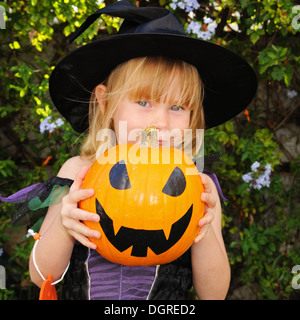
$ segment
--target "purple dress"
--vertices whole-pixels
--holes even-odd
[[[105,259],[95,250],[91,250],[87,263],[89,278],[89,298],[92,300],[99,300],[103,299],[108,300],[146,300],[155,278],[156,270],[157,266],[149,266],[145,267],[141,266],[127,266],[113,263]]]

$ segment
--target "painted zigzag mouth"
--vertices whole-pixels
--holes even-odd
[[[100,224],[107,238],[114,247],[121,252],[125,251],[132,246],[131,256],[140,257],[147,257],[148,246],[156,255],[163,253],[175,245],[185,232],[190,222],[193,210],[193,205],[191,205],[187,212],[178,220],[172,224],[168,240],[166,237],[163,229],[157,230],[151,230],[135,229],[122,226],[116,234],[115,234],[113,221],[107,214],[96,197],[96,211],[100,217]]]

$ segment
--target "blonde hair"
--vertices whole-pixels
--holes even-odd
[[[192,129],[193,151],[195,154],[196,129],[204,129],[204,114],[202,105],[203,95],[203,86],[197,69],[193,66],[183,61],[159,56],[160,57],[149,57],[135,58],[117,66],[103,83],[106,87],[106,92],[102,95],[104,108],[101,109],[94,90],[91,96],[89,111],[89,127],[86,139],[82,147],[81,155],[95,161],[98,156],[111,146],[114,145],[114,141],[104,141],[99,136],[99,132],[106,132],[100,129],[107,129],[114,130],[113,122],[113,118],[120,101],[128,94],[130,99],[154,101],[160,101],[161,99],[171,86],[172,82],[176,84],[175,89],[180,88],[180,96],[178,104],[190,110],[190,122],[189,129]]]

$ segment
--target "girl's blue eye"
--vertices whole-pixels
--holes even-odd
[[[178,111],[184,109],[180,106],[173,105],[172,107],[171,105],[171,110],[174,111]]]
[[[137,103],[141,106],[145,107],[149,105],[150,104],[146,101],[137,101]]]

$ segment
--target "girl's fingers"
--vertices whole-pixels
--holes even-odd
[[[97,247],[97,245],[92,242],[86,237],[82,235],[76,233],[72,231],[70,231],[70,233],[74,238],[75,239],[85,246],[91,249],[96,249]]]
[[[207,225],[211,224],[214,219],[214,215],[208,211],[204,216],[204,217],[199,220],[198,226],[201,227],[205,227],[203,226]]]
[[[89,169],[89,167],[85,166],[81,168],[81,169],[76,176],[72,185],[70,188],[70,191],[76,190],[81,188],[82,184]]]
[[[202,173],[200,175],[204,190],[205,193],[209,193],[212,192],[212,187],[211,182],[208,176]]]
[[[94,189],[81,189],[84,180],[89,169],[89,167],[85,166],[78,173],[75,178],[70,190],[69,194],[65,196],[62,200],[62,211],[61,209],[62,224],[63,226],[71,236],[85,246],[92,249],[96,249],[98,247],[88,239],[91,238],[99,239],[101,235],[99,231],[94,230],[90,228],[80,221],[99,222],[100,218],[99,215],[78,208],[78,203],[82,200],[84,200],[94,195]]]
[[[216,197],[214,197],[212,193],[202,193],[201,196],[201,201],[203,201],[207,206],[211,208],[215,206],[217,201]]]
[[[214,219],[215,213],[214,215],[215,209],[217,204],[218,196],[214,187],[214,183],[210,177],[206,175],[201,173],[200,175],[204,190],[204,191],[201,195],[201,201],[203,201],[205,205],[205,209],[204,216],[199,220],[198,225],[201,228],[197,236],[194,241],[194,243],[196,243],[203,239],[207,233]]]
[[[70,219],[70,220],[65,221],[64,226],[65,224],[65,228],[67,228],[70,234],[76,234],[92,238],[99,239],[100,237],[101,236],[99,231],[91,229],[82,223],[78,221],[75,221]]]
[[[200,231],[194,241],[194,243],[197,243],[204,238],[209,229],[210,226],[208,225],[204,225],[206,226],[202,227]]]
[[[80,209],[72,210],[69,211],[69,216],[74,216],[75,219],[71,217],[67,217],[62,220],[62,223],[67,232],[75,239],[84,245],[92,249],[96,249],[97,246],[90,241],[89,238],[99,239],[101,236],[100,232],[96,230],[90,228],[80,221],[79,221],[78,217],[82,218],[83,220],[87,220],[96,222],[99,221],[99,215],[97,218],[97,214],[90,213]]]
[[[212,222],[214,219],[214,215],[208,211],[204,216],[204,217],[199,220],[198,225],[201,228],[197,236],[194,241],[194,243],[196,243],[203,239],[204,237],[208,231]]]
[[[71,210],[70,209],[69,217],[70,219],[83,221],[98,222],[100,221],[100,217],[98,214],[86,211],[79,208],[75,208]]]
[[[65,200],[67,200],[67,202],[73,203],[77,203],[82,200],[84,200],[94,195],[94,190],[92,189],[77,189],[79,190],[70,191],[69,195],[68,196]]]
[[[213,192],[213,181],[206,175],[201,173],[201,180],[203,185],[204,191],[201,195],[201,201],[205,202],[206,205],[211,208],[215,206],[217,202],[217,198],[215,194],[215,192]]]

